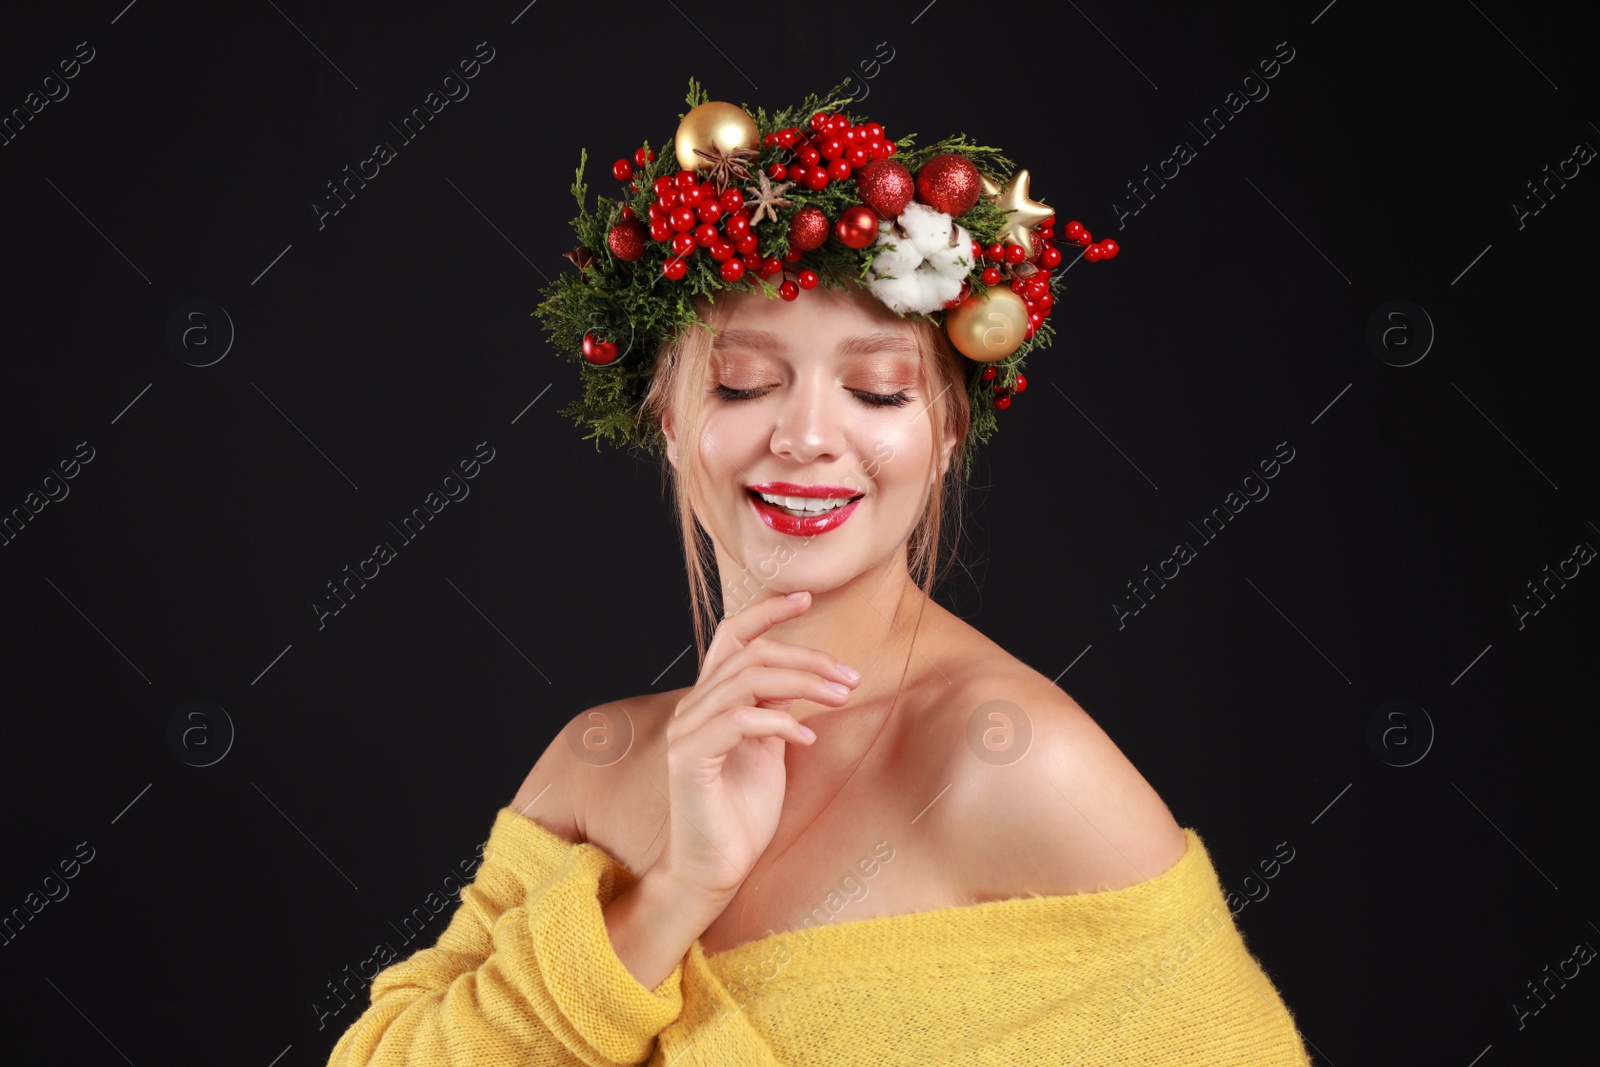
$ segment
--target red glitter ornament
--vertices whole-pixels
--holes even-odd
[[[916,183],[908,169],[898,161],[883,159],[869,163],[857,176],[857,189],[861,200],[883,218],[893,219],[900,215],[917,191]]]
[[[982,191],[980,175],[975,165],[966,157],[958,153],[945,153],[932,157],[921,167],[916,177],[916,192],[921,201],[939,211],[952,216],[959,216],[972,208],[977,202]]]
[[[610,250],[617,259],[630,262],[638,260],[645,252],[649,235],[644,225],[635,219],[627,219],[612,227],[607,236],[607,243]]]
[[[826,242],[829,231],[829,222],[824,212],[815,206],[806,206],[797,211],[791,220],[789,236],[791,246],[807,251],[815,250]]]

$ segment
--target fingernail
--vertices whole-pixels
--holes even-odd
[[[843,695],[850,692],[849,688],[841,683],[830,680],[825,683],[827,687],[836,692]]]
[[[852,667],[841,662],[836,664],[839,671],[852,682],[860,681],[861,673]]]
[[[804,591],[796,591],[786,595],[785,600],[798,600],[805,595]]]

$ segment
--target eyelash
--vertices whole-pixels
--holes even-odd
[[[860,390],[850,390],[859,398],[871,406],[886,407],[890,406],[899,407],[910,403],[913,398],[905,389],[892,394],[878,394]],[[754,399],[766,391],[761,389],[743,390],[735,390],[719,383],[712,388],[713,395],[724,401],[734,401]]]

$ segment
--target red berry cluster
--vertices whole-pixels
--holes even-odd
[[[875,122],[854,125],[841,113],[818,112],[809,119],[810,131],[802,137],[800,127],[790,127],[764,135],[763,147],[786,149],[792,154],[768,167],[768,176],[775,181],[789,180],[811,191],[821,191],[831,182],[843,181],[875,160],[887,158],[895,154],[897,148],[894,142],[886,139],[882,125]]]
[[[993,401],[994,408],[1004,410],[1010,406],[1013,395],[1023,392],[1027,387],[1027,381],[1025,376],[1019,373],[1016,377],[1014,386],[1010,389],[995,380],[997,376],[997,369],[992,365],[984,368],[981,375],[982,381],[994,381],[993,387],[995,395]]]
[[[781,260],[759,256],[759,240],[752,228],[750,213],[744,209],[744,196],[738,188],[731,186],[718,193],[712,181],[701,181],[695,171],[680,170],[674,175],[663,175],[654,182],[655,200],[648,205],[650,238],[670,245],[673,255],[663,263],[663,275],[674,281],[686,275],[688,258],[701,248],[720,264],[720,275],[727,282],[739,281],[748,269],[764,278],[781,270]]]
[[[1064,230],[1064,236],[1068,241],[1084,247],[1083,258],[1091,262],[1113,259],[1121,248],[1114,240],[1108,238],[1098,242],[1094,242],[1090,233],[1077,220],[1068,222]]]

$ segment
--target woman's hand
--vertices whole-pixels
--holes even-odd
[[[810,744],[816,736],[785,709],[797,698],[839,708],[858,681],[828,653],[761,637],[772,625],[800,615],[811,606],[810,592],[799,592],[791,599],[774,594],[719,622],[696,685],[678,703],[666,730],[670,837],[654,866],[684,890],[725,906],[773,838],[781,811],[786,785],[785,742]]]

